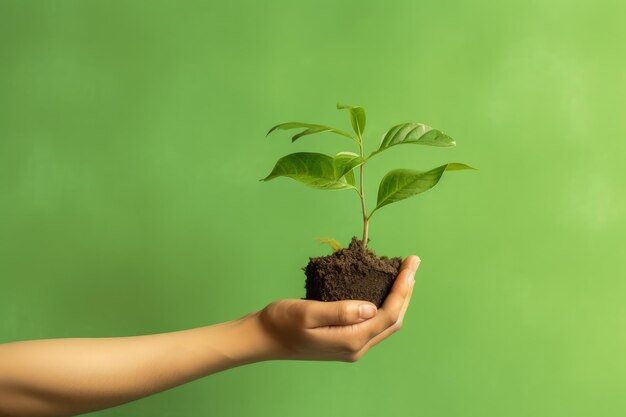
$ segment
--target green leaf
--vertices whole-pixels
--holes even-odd
[[[349,189],[355,189],[355,181],[353,169],[365,161],[360,156],[347,152],[340,153],[334,157],[319,153],[300,152],[288,155],[279,159],[272,171],[268,176],[261,180],[266,181],[282,176],[291,178],[313,188],[332,190]]]
[[[445,171],[465,170],[467,169],[476,170],[468,165],[457,163],[449,163],[427,171],[421,171],[406,169],[399,169],[391,171],[383,177],[379,186],[377,204],[372,213],[380,208],[392,203],[397,202],[429,190],[437,184]]]
[[[350,117],[353,129],[359,138],[361,138],[365,128],[366,122],[366,117],[364,108],[360,106],[352,106],[341,104],[337,104],[337,109],[346,109],[350,112]]]
[[[395,126],[388,130],[383,137],[380,144],[379,149],[372,153],[370,157],[387,149],[393,146],[401,144],[412,144],[433,146],[440,147],[452,147],[456,145],[455,140],[442,132],[424,124],[416,123],[404,123]]]
[[[305,123],[299,122],[290,122],[277,125],[271,128],[266,135],[268,135],[276,130],[285,130],[303,128],[304,130],[297,134],[292,137],[292,142],[294,142],[301,137],[318,133],[330,132],[355,140],[355,138],[349,134],[338,129],[322,125]]]
[[[336,178],[339,178],[347,174],[355,168],[363,164],[365,161],[363,158],[356,154],[351,152],[340,152],[334,157],[335,175]]]
[[[337,250],[341,249],[341,245],[336,239],[330,238],[316,238],[317,241],[322,244],[326,244],[332,248],[333,252],[337,251]]]

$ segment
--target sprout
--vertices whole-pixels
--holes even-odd
[[[358,153],[348,152],[341,152],[333,156],[319,153],[301,152],[290,154],[279,159],[270,174],[261,181],[268,181],[278,177],[288,177],[314,188],[328,190],[355,190],[360,200],[363,224],[362,247],[367,248],[369,222],[373,214],[381,208],[424,192],[436,186],[445,171],[476,169],[461,163],[450,163],[425,171],[409,169],[393,169],[382,178],[379,186],[376,206],[368,213],[365,200],[364,185],[364,169],[368,162],[376,155],[397,145],[410,144],[440,147],[453,147],[457,144],[452,138],[440,131],[420,123],[405,123],[394,126],[385,133],[377,149],[364,157],[363,134],[367,123],[364,107],[338,104],[337,109],[348,110],[354,134],[350,134],[335,128],[317,124],[294,122],[282,123],[271,128],[267,135],[278,130],[303,129],[292,137],[292,142],[304,136],[326,132],[350,139],[358,146]],[[358,168],[358,183],[354,171]],[[324,240],[328,243],[337,241]]]

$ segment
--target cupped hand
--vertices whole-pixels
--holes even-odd
[[[329,302],[295,299],[286,299],[274,302],[259,312],[257,317],[262,327],[272,341],[276,351],[274,357],[283,359],[357,361],[372,347],[400,329],[411,297],[414,283],[414,275],[420,263],[420,258],[412,255],[405,260],[389,294],[379,310],[370,301],[348,300]]]

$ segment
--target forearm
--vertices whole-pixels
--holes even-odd
[[[0,345],[0,416],[8,415],[49,416],[70,415],[109,407],[137,399],[225,369],[253,362],[271,359],[275,353],[275,348],[264,334],[255,313],[242,319],[207,327],[169,333],[132,337],[89,339],[59,339],[19,342]]]

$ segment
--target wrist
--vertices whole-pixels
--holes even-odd
[[[285,356],[284,347],[277,341],[272,332],[263,321],[261,315],[261,311],[257,311],[249,314],[239,319],[232,322],[233,326],[233,342],[232,351],[234,355],[235,366],[270,360],[274,360],[281,359]]]

